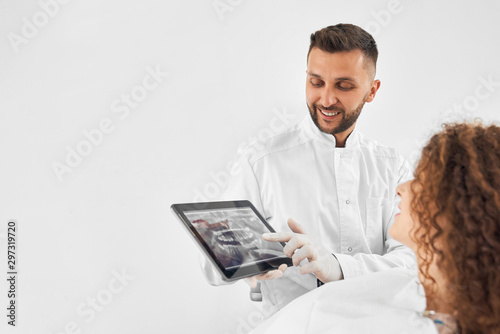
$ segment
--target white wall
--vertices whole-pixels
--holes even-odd
[[[5,269],[6,226],[9,219],[18,220],[18,333],[59,333],[63,332],[104,333],[245,333],[255,320],[256,308],[248,299],[248,287],[243,283],[217,288],[207,285],[198,266],[198,251],[168,209],[171,203],[191,201],[200,193],[209,198],[219,194],[226,180],[223,176],[239,145],[259,134],[263,135],[277,114],[289,116],[278,120],[279,125],[298,121],[307,114],[304,95],[306,55],[311,32],[338,22],[354,23],[373,32],[379,46],[378,78],[383,82],[375,101],[366,105],[358,125],[365,134],[394,147],[414,162],[421,146],[441,121],[481,116],[486,122],[499,121],[500,90],[499,3],[495,1],[478,2],[391,0],[369,1],[217,0],[231,8],[219,16],[212,0],[173,1],[75,0],[54,7],[55,0],[0,1],[0,227],[0,267]],[[79,148],[91,152],[58,179],[53,163],[64,164],[68,151]],[[85,132],[98,128],[102,122],[109,131],[91,147],[85,146]],[[113,270],[126,272],[131,277],[119,293],[107,293],[110,281],[117,290],[121,285],[113,280]],[[122,95],[147,93],[133,110],[120,101]],[[149,71],[160,71],[158,82],[148,81],[150,92],[140,87]],[[106,304],[101,311],[91,311],[88,302],[97,297]],[[7,305],[7,283],[2,279],[0,285],[1,305]],[[41,4],[50,3],[51,17],[43,14]],[[0,328],[7,328],[4,306]],[[30,30],[25,20],[42,26]]]

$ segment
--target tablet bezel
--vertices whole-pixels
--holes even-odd
[[[284,263],[291,267],[293,261],[283,253],[283,258],[274,259],[270,261],[262,261],[232,269],[226,269],[215,255],[211,248],[183,212],[243,208],[250,208],[259,219],[264,226],[271,233],[276,232],[266,221],[262,215],[256,209],[250,201],[246,200],[237,200],[235,201],[203,202],[195,203],[188,203],[172,204],[171,208],[174,214],[181,222],[195,240],[198,245],[204,253],[221,274],[221,278],[225,281],[235,281],[247,277],[262,274],[277,268]],[[279,242],[284,247],[286,243]]]

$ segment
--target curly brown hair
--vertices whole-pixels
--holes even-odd
[[[437,266],[439,276],[447,282],[445,303],[448,309],[455,317],[463,333],[500,333],[500,127],[493,125],[486,126],[479,122],[467,124],[445,124],[442,131],[432,137],[422,151],[422,155],[415,172],[415,179],[411,186],[413,198],[411,206],[412,215],[420,222],[412,232],[412,238],[416,242],[420,261],[420,272],[427,284],[424,284],[430,308],[437,295],[435,273],[429,271],[432,261]],[[444,291],[439,291],[442,297]]]

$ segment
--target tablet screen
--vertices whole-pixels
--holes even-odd
[[[196,211],[185,211],[184,213],[193,226],[211,249],[220,262],[226,270],[236,269],[242,266],[253,265],[258,262],[267,261],[283,257],[283,248],[280,243],[266,241],[261,238],[262,234],[270,231],[261,222],[252,209],[243,207],[244,208],[233,208],[212,210]]]
[[[285,255],[283,251],[284,243],[264,241],[262,237],[262,233],[275,232],[262,216],[249,201],[244,200],[232,201],[172,204],[171,208],[176,215],[194,238],[197,244],[222,275],[223,280],[232,281],[246,277],[261,274],[278,267],[282,264],[293,265],[291,259]]]

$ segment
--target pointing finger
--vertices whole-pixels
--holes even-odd
[[[303,234],[307,234],[305,230],[301,225],[291,218],[288,219],[288,224],[291,230],[296,233]]]
[[[278,233],[265,233],[262,235],[263,239],[267,241],[284,242],[288,242],[294,235],[294,233],[290,232],[282,232]]]

